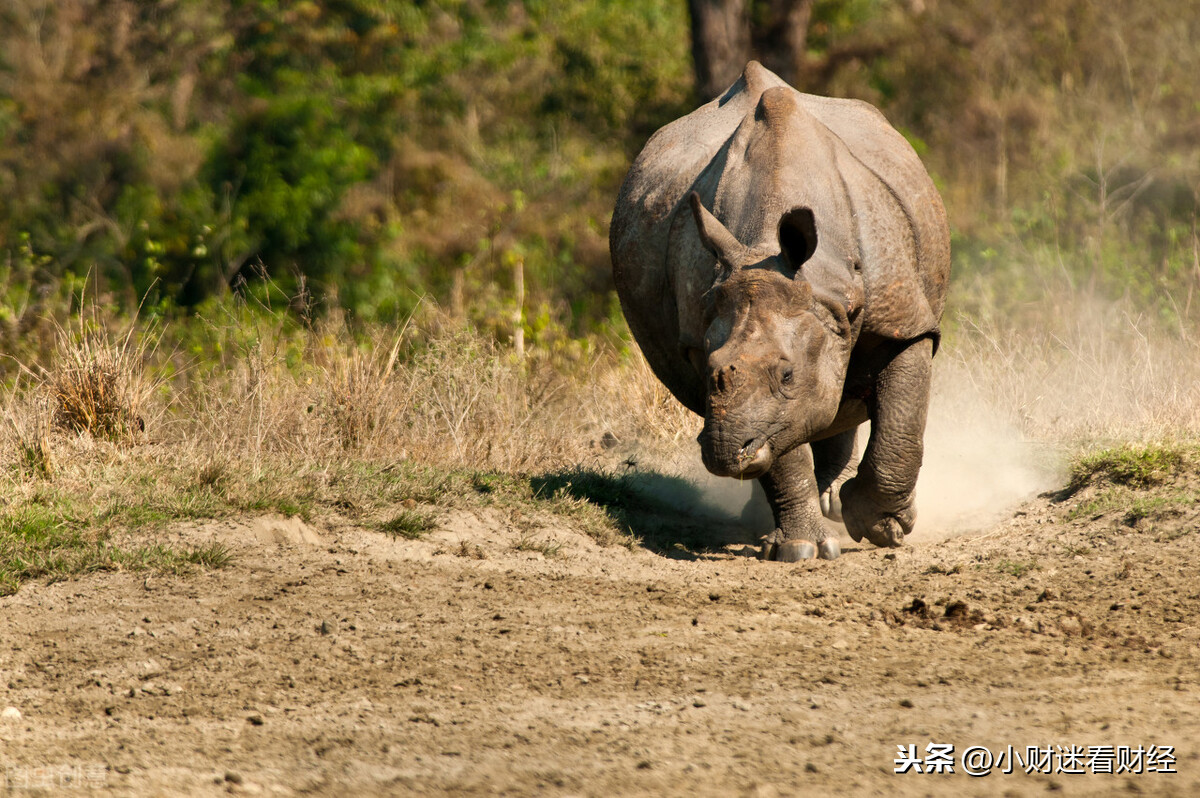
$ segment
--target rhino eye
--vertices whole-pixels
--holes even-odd
[[[790,366],[782,371],[781,380],[782,385],[790,385],[793,381],[793,370]]]

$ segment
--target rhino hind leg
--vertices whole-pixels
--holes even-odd
[[[857,451],[857,427],[827,439],[811,442],[811,446],[821,511],[826,518],[839,522],[843,521],[840,491],[843,484],[855,475],[858,466]]]
[[[898,547],[912,530],[915,520],[914,492],[923,457],[923,439],[928,407],[932,352],[932,342],[926,338],[913,342],[900,351],[880,374],[869,410],[872,427],[868,443],[856,475],[844,483],[840,490],[843,520],[851,537],[857,541],[865,538],[880,547]]]
[[[799,446],[777,459],[768,472],[759,479],[771,506],[775,521],[775,530],[762,538],[761,559],[791,562],[815,557],[830,560],[840,556],[840,548],[835,534],[823,523],[811,455],[807,446]]]

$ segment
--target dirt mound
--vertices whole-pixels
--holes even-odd
[[[251,546],[272,544],[281,545],[321,546],[324,542],[320,533],[299,517],[273,514],[255,518],[228,520],[201,525],[194,530],[179,530],[199,540],[215,539],[233,546]]]

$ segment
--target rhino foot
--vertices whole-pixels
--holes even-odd
[[[865,538],[875,546],[889,548],[902,547],[907,530],[911,531],[912,526],[911,522],[906,525],[899,517],[889,514],[882,515],[869,520],[859,518],[854,513],[846,513],[845,520],[847,530],[852,539],[857,542]]]
[[[905,531],[900,521],[895,516],[884,516],[878,520],[871,526],[864,530],[863,536],[871,543],[877,547],[894,548],[903,546]]]
[[[762,538],[762,547],[760,551],[760,559],[767,561],[792,562],[816,558],[827,560],[837,559],[841,552],[837,539],[830,537],[817,543],[801,538],[781,540],[780,530]]]
[[[841,489],[843,520],[850,535],[856,542],[865,538],[875,546],[891,548],[902,546],[906,534],[911,532],[915,522],[916,511],[910,506],[897,512],[890,512],[880,509],[877,503],[864,495],[857,480],[850,480]]]
[[[836,538],[830,537],[818,544],[818,550],[817,555],[819,559],[829,560],[833,560],[839,557],[841,553],[840,545]]]

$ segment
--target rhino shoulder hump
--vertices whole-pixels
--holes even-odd
[[[800,107],[797,92],[789,87],[785,86],[770,87],[761,93],[755,113],[756,120],[765,121],[768,125],[780,124],[791,118],[800,111]]]

